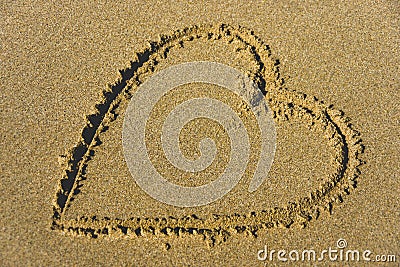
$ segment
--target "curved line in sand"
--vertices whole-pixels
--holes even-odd
[[[160,36],[158,41],[149,43],[149,47],[137,54],[137,59],[131,62],[131,66],[121,72],[121,78],[104,92],[104,98],[96,107],[96,113],[86,117],[88,122],[82,132],[81,141],[64,158],[67,163],[57,191],[53,210],[52,229],[95,237],[106,235],[141,236],[145,233],[171,235],[200,234],[215,243],[217,239],[224,241],[232,234],[247,233],[257,236],[257,231],[281,225],[287,227],[295,223],[305,225],[313,218],[318,218],[321,210],[331,210],[333,203],[342,201],[344,195],[348,194],[356,185],[356,180],[360,173],[359,166],[364,163],[359,157],[363,152],[364,148],[358,133],[341,111],[336,110],[313,97],[285,88],[280,77],[277,61],[272,58],[270,50],[253,32],[242,27],[236,28],[224,24],[215,26],[195,26],[176,31],[172,34]],[[133,218],[124,220],[92,217],[84,217],[73,220],[65,220],[64,214],[76,194],[80,192],[81,182],[86,179],[85,174],[86,167],[94,152],[94,147],[101,144],[100,137],[101,133],[107,130],[108,124],[118,116],[116,110],[121,102],[130,98],[136,87],[146,79],[146,74],[154,71],[158,60],[166,57],[169,50],[200,38],[211,40],[224,40],[230,45],[235,39],[253,54],[258,68],[255,72],[246,73],[255,82],[262,91],[272,110],[276,121],[297,118],[307,123],[311,130],[316,127],[323,131],[324,135],[337,152],[335,160],[337,167],[336,173],[329,176],[327,181],[316,190],[284,207],[252,212],[248,214],[216,215],[210,219],[201,219],[195,215],[179,218]]]

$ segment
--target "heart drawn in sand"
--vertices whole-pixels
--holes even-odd
[[[102,99],[96,106],[96,113],[87,117],[87,124],[83,130],[80,141],[64,157],[66,164],[55,199],[52,229],[74,234],[92,237],[109,236],[139,237],[145,235],[181,236],[188,235],[201,235],[212,244],[225,241],[232,235],[245,233],[257,236],[258,231],[279,226],[289,227],[295,225],[305,226],[313,218],[317,218],[322,210],[331,210],[334,203],[343,201],[343,196],[348,194],[356,185],[356,180],[360,173],[359,166],[364,163],[359,157],[364,148],[359,135],[342,112],[314,98],[285,87],[279,72],[279,64],[271,55],[269,46],[265,44],[248,29],[224,25],[193,26],[160,37],[158,41],[150,42],[147,48],[137,53],[129,68],[122,71],[118,81],[104,90]],[[126,219],[92,216],[85,216],[74,219],[65,218],[65,212],[74,202],[74,198],[84,187],[85,175],[89,160],[93,157],[95,147],[101,145],[101,138],[115,119],[119,105],[129,102],[124,122],[123,137],[125,158],[132,176],[140,187],[154,198],[167,204],[185,207],[205,205],[224,196],[244,176],[253,177],[249,186],[249,191],[255,191],[265,179],[272,162],[275,150],[275,133],[274,123],[295,120],[305,124],[312,131],[318,129],[335,154],[332,163],[335,171],[327,176],[317,190],[310,190],[307,195],[299,199],[288,199],[288,205],[267,210],[255,210],[247,214],[216,214],[208,219],[192,213],[182,217],[143,218],[139,217]],[[255,66],[243,73],[222,64],[210,62],[195,62],[174,66],[173,72],[158,69],[159,62],[167,58],[170,51],[184,48],[184,44],[202,39],[211,42],[224,42],[236,52],[244,50],[251,55]],[[186,187],[166,182],[162,177],[173,176],[201,175],[202,171],[225,179],[215,179],[210,185]],[[224,87],[233,87],[239,90],[182,92],[177,86],[191,81],[215,83]],[[157,83],[173,80],[173,73],[186,73],[176,77],[175,82],[163,84],[171,89],[150,95],[142,92],[155,92],[154,88]],[[183,131],[190,137],[182,141],[187,147],[180,147],[184,152],[164,143],[179,142]],[[225,84],[223,78],[232,74],[239,83]],[[202,70],[212,70],[208,75],[192,80]],[[167,111],[161,108],[165,101],[172,103]],[[196,134],[189,130],[200,126]],[[189,100],[180,96],[191,94]],[[234,175],[225,171],[230,168]],[[152,103],[147,106],[146,100]],[[250,142],[239,142],[245,139]]]

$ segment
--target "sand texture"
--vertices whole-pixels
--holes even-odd
[[[400,100],[400,31],[399,22],[400,6],[394,2],[349,2],[299,3],[286,1],[278,3],[264,1],[212,2],[195,4],[158,2],[132,2],[98,4],[83,2],[52,4],[29,1],[2,3],[1,10],[1,93],[0,107],[2,135],[1,168],[0,266],[112,265],[155,266],[259,266],[280,264],[279,258],[259,260],[258,253],[263,248],[293,250],[315,249],[319,251],[344,244],[347,249],[370,250],[375,261],[375,255],[394,256],[395,262],[357,262],[362,265],[398,266],[400,259],[400,184],[399,180]],[[276,135],[268,135],[259,128],[257,113],[240,96],[218,85],[198,82],[178,86],[161,97],[154,106],[142,131],[149,161],[157,172],[169,182],[183,186],[199,187],[216,181],[232,163],[235,142],[229,134],[242,127],[249,139],[248,161],[236,186],[223,197],[207,205],[183,207],[164,204],[148,195],[133,178],[128,165],[122,134],[128,107],[143,83],[161,71],[180,64],[197,61],[217,63],[232,67],[244,74],[260,89],[274,124]],[[186,159],[195,160],[202,156],[201,140],[210,137],[214,142],[217,154],[209,165],[200,171],[188,171],[174,166],[163,149],[163,127],[171,112],[190,99],[214,99],[226,105],[239,120],[224,128],[218,121],[202,117],[185,124],[179,134],[179,148]],[[249,190],[260,163],[266,164],[263,139],[276,140],[276,150],[267,177],[255,191]],[[354,263],[326,259],[319,262],[289,260],[289,264],[328,265],[341,266]]]

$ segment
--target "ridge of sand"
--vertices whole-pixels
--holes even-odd
[[[270,48],[250,31],[242,27],[234,27],[224,24],[213,26],[195,26],[176,31],[168,35],[161,35],[158,41],[150,42],[147,48],[137,53],[137,58],[131,62],[131,66],[120,72],[120,77],[116,83],[103,92],[103,98],[96,106],[96,113],[87,116],[87,124],[82,131],[81,140],[69,153],[61,158],[64,163],[64,168],[53,209],[52,229],[79,235],[87,235],[94,238],[102,236],[128,237],[165,235],[166,236],[182,236],[196,234],[202,235],[211,245],[225,241],[232,235],[245,233],[256,236],[258,231],[277,227],[306,226],[312,218],[317,218],[322,210],[330,211],[335,202],[343,202],[343,197],[356,187],[356,180],[360,172],[359,168],[363,163],[360,157],[364,149],[359,134],[344,114],[314,97],[286,88],[279,72],[279,62],[271,56]],[[252,54],[254,66],[245,73],[261,88],[277,122],[293,120],[303,123],[312,131],[322,134],[335,153],[332,163],[336,171],[326,177],[318,189],[309,193],[307,197],[300,198],[286,206],[266,210],[254,211],[247,214],[215,214],[207,218],[202,218],[194,213],[180,218],[169,217],[157,218],[135,218],[125,219],[91,216],[85,216],[75,219],[65,219],[65,213],[84,186],[86,168],[94,155],[94,148],[101,145],[101,135],[108,130],[109,124],[118,117],[120,104],[129,100],[136,88],[152,74],[157,71],[158,63],[168,56],[169,51],[183,47],[186,43],[198,39],[219,40],[233,46],[236,52],[244,49]]]

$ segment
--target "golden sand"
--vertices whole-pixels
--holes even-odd
[[[395,254],[400,261],[398,159],[399,121],[398,66],[400,62],[395,44],[400,34],[394,11],[378,7],[366,6],[359,11],[370,17],[348,16],[354,6],[322,7],[309,4],[277,7],[261,2],[247,8],[239,7],[223,11],[227,6],[205,5],[211,9],[198,18],[196,6],[173,5],[186,14],[181,22],[176,23],[177,14],[166,15],[171,6],[146,6],[134,13],[132,7],[73,8],[73,18],[64,17],[70,11],[49,7],[55,12],[40,16],[43,8],[35,5],[36,14],[27,6],[6,5],[1,9],[5,19],[2,42],[2,112],[3,144],[1,173],[2,181],[2,205],[0,261],[3,265],[90,265],[94,263],[108,265],[193,265],[261,266],[265,263],[257,259],[257,252],[266,245],[280,249],[302,249],[309,247],[321,250],[334,245],[339,238],[345,238],[352,248],[368,249],[377,254]],[[130,99],[140,85],[153,74],[172,65],[194,61],[212,61],[234,67],[249,76],[261,89],[273,114],[277,132],[277,148],[273,164],[265,183],[254,194],[246,191],[258,161],[261,136],[250,108],[235,95],[217,86],[192,83],[172,90],[157,103],[145,129],[149,157],[156,169],[171,182],[188,186],[197,186],[215,180],[229,163],[230,147],[229,136],[218,123],[202,119],[193,121],[182,129],[179,144],[184,156],[198,158],[198,141],[207,136],[215,141],[218,152],[212,164],[201,173],[184,172],[169,163],[162,150],[161,141],[162,124],[170,110],[189,98],[206,97],[217,99],[229,105],[243,121],[251,144],[250,161],[239,184],[224,197],[206,206],[181,208],[160,203],[145,193],[131,177],[124,158],[121,137],[124,115]],[[116,15],[98,21],[96,17],[104,13]],[[90,11],[84,21],[77,13]],[[376,18],[389,25],[381,29]],[[120,68],[117,79],[112,74]],[[108,18],[117,23],[106,23]],[[345,22],[353,27],[349,31]]]

